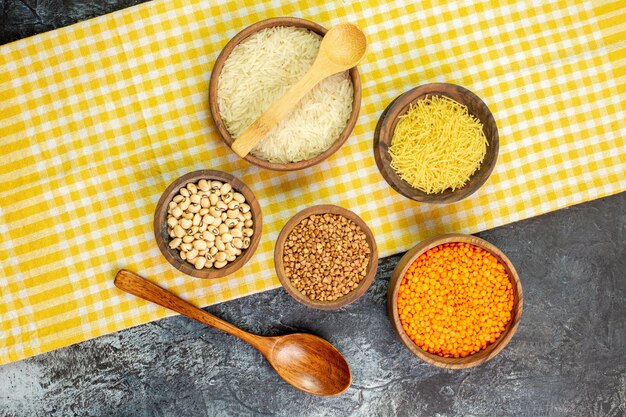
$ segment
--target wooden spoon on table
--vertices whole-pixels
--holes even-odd
[[[232,147],[233,151],[242,158],[246,156],[257,143],[296,106],[301,99],[323,79],[356,66],[365,54],[367,43],[364,33],[357,27],[351,24],[340,24],[331,28],[326,34],[322,40],[317,57],[308,72],[281,97],[275,102],[254,122],[233,142]]]
[[[131,294],[167,308],[244,340],[260,351],[276,371],[286,382],[303,391],[320,396],[329,396],[341,394],[349,388],[352,378],[349,366],[345,359],[337,349],[324,339],[310,334],[298,333],[280,336],[259,336],[244,331],[194,306],[155,284],[128,270],[119,270],[113,283],[120,289]]]

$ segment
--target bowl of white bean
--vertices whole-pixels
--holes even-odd
[[[227,173],[214,170],[200,170],[183,175],[168,186],[157,204],[154,216],[154,231],[157,244],[162,254],[170,264],[183,273],[199,278],[219,278],[231,274],[246,264],[252,256],[259,243],[262,229],[262,214],[257,200],[251,190],[239,179]]]

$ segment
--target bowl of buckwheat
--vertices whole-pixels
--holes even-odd
[[[351,211],[337,205],[318,205],[300,211],[286,223],[279,235],[275,248],[274,256],[276,272],[283,287],[297,301],[309,307],[325,310],[334,310],[352,303],[365,293],[373,281],[378,266],[378,253],[374,236],[365,222],[357,215]]]
[[[157,204],[154,216],[154,231],[157,244],[162,254],[170,264],[183,273],[199,278],[219,278],[229,275],[246,264],[252,256],[259,243],[262,229],[262,219],[261,210],[257,200],[252,192],[242,181],[228,173],[214,170],[199,170],[182,176],[168,186]]]

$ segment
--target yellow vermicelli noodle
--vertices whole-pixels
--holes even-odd
[[[221,117],[229,133],[235,138],[239,137],[271,104],[279,98],[294,84],[302,78],[312,65],[318,53],[322,37],[306,29],[291,27],[271,27],[255,33],[234,48],[225,63],[219,78],[217,97]],[[349,73],[347,71],[325,78],[305,96],[291,113],[287,116],[259,142],[250,153],[256,157],[276,163],[289,163],[310,159],[328,149],[339,137],[345,128],[352,112],[353,88]]]
[[[445,96],[429,96],[411,105],[407,113],[402,116],[396,126],[389,151],[392,169],[405,181],[415,188],[429,194],[441,193],[448,189],[455,190],[464,186],[471,176],[479,167],[485,156],[488,144],[480,121],[468,112],[467,107]]]

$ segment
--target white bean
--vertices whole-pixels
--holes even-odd
[[[203,191],[208,191],[210,188],[210,186],[207,180],[205,179],[201,179],[198,183],[198,188]]]
[[[233,199],[240,203],[240,204],[245,202],[246,201],[244,196],[240,193],[236,192],[234,193],[233,194]]]
[[[191,228],[192,224],[192,220],[191,220],[184,218],[178,222],[181,227],[186,230],[190,228]]]
[[[215,253],[214,259],[219,262],[221,262],[225,261],[228,255],[224,252],[222,251]]]
[[[214,262],[213,267],[217,269],[220,269],[226,266],[227,262],[225,261],[223,262]]]
[[[199,251],[205,250],[207,249],[207,245],[205,241],[203,240],[195,240],[193,243],[193,247]]]
[[[175,249],[176,248],[180,245],[182,241],[181,238],[176,238],[171,241],[170,240],[169,246],[171,249]]]
[[[188,183],[186,186],[186,188],[192,193],[190,194],[195,194],[197,193],[197,189],[196,185],[192,183]]]
[[[191,203],[190,199],[187,198],[185,199],[179,203],[179,206],[181,210],[186,211],[189,207],[191,204]]]
[[[204,268],[205,265],[207,260],[206,259],[205,257],[201,256],[199,257],[197,257],[194,262],[194,265],[196,269],[200,269]]]
[[[176,237],[181,238],[185,235],[185,230],[180,226],[182,225],[176,225],[173,230],[174,230],[174,235],[175,233]]]
[[[178,222],[176,218],[172,216],[168,216],[167,222],[170,227],[172,227],[172,228],[178,224]]]
[[[183,212],[181,208],[180,210],[180,207],[174,207],[176,208],[172,209],[172,213],[171,213],[174,217],[174,218],[178,219],[182,216]]]
[[[232,186],[228,183],[224,183],[221,187],[220,189],[220,193],[222,196],[227,194],[232,190]]]
[[[223,201],[227,204],[229,204],[233,199],[233,195],[232,191],[228,193],[227,194],[222,196],[222,201]]]

